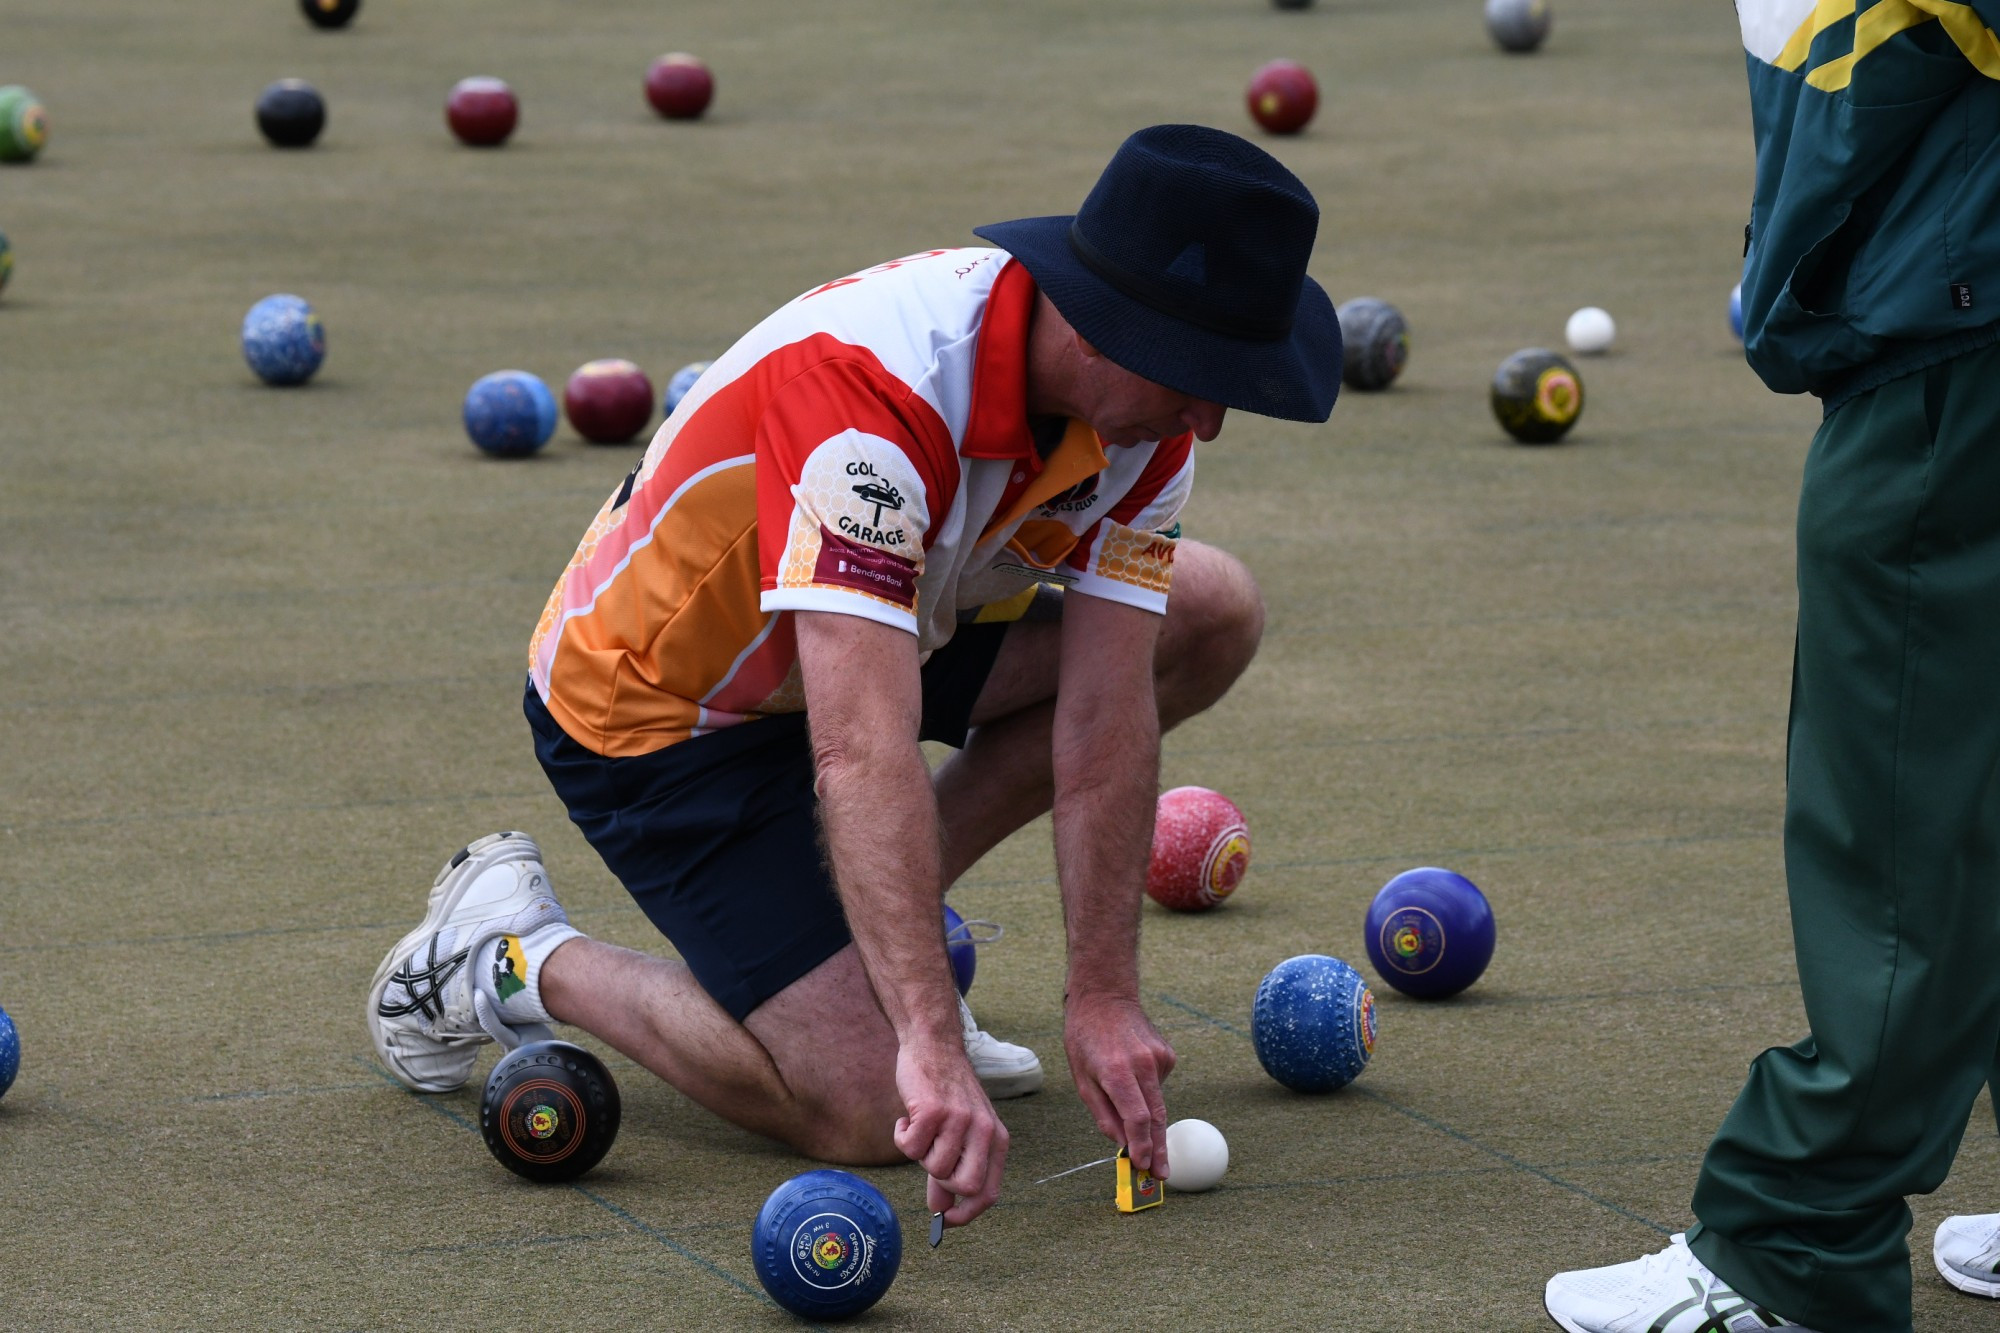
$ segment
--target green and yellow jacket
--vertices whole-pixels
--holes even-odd
[[[1773,391],[1817,393],[1829,411],[1856,393],[2000,339],[2000,36],[2000,0],[1736,0],[1749,71],[1757,163],[1743,287],[1744,346],[1751,365]]]

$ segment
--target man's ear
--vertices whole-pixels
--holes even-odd
[[[1079,332],[1072,327],[1071,332],[1078,350],[1082,357],[1087,360],[1093,360],[1100,359],[1102,354]]]

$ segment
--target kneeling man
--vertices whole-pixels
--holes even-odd
[[[1125,142],[1076,216],[1023,219],[978,230],[997,248],[938,250],[887,263],[807,292],[752,329],[705,373],[595,519],[553,593],[530,648],[526,710],[543,767],[582,832],[685,961],[666,960],[587,939],[566,923],[532,839],[508,832],[475,841],[440,872],[425,919],[382,963],[367,1013],[380,1057],[413,1090],[450,1091],[470,1078],[479,1042],[521,1043],[553,1020],[581,1026],[724,1117],[828,1162],[921,1162],[934,1209],[963,1225],[996,1198],[1009,1138],[991,1103],[1041,1086],[1038,1057],[982,1032],[952,988],[940,921],[944,890],[1001,839],[1051,807],[1069,950],[1064,1039],[1077,1091],[1101,1129],[1142,1167],[1167,1176],[1162,1086],[1175,1057],[1140,1007],[1136,953],[1163,731],[1215,703],[1252,659],[1263,609],[1248,571],[1223,552],[1176,538],[1197,440],[1215,439],[1227,408],[1323,422],[1341,379],[1339,330],[1327,297],[1305,273],[1318,219],[1311,193],[1271,156],[1233,135],[1193,126],[1157,126]],[[933,773],[919,741],[958,747]]]

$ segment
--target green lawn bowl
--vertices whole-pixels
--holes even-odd
[[[39,153],[47,140],[48,122],[46,110],[32,92],[19,84],[0,87],[0,162],[23,163],[30,161]]]

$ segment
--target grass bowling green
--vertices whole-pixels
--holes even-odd
[[[1001,1204],[933,1252],[916,1169],[862,1170],[898,1210],[912,1251],[864,1326],[880,1329],[1338,1327],[1385,1333],[1534,1330],[1552,1272],[1634,1258],[1683,1226],[1698,1158],[1757,1051],[1802,1036],[1779,852],[1796,483],[1817,405],[1764,391],[1726,321],[1752,176],[1743,61],[1729,6],[1571,0],[1533,57],[1504,55],[1465,0],[1113,0],[962,4],[593,0],[373,0],[347,29],[316,31],[289,0],[73,0],[9,15],[0,78],[32,86],[60,129],[33,165],[0,165],[0,225],[20,262],[0,308],[0,538],[8,689],[0,699],[0,1004],[19,1026],[22,1066],[0,1106],[4,1317],[9,1328],[459,1328],[481,1323],[786,1329],[751,1266],[750,1226],[769,1193],[813,1164],[723,1124],[600,1045],[624,1098],[616,1146],[574,1186],[534,1187],[488,1156],[477,1123],[489,1055],[460,1094],[415,1098],[377,1068],[360,1014],[369,976],[457,847],[502,827],[533,831],[576,923],[638,948],[661,943],[569,824],[535,763],[519,708],[527,639],[557,573],[640,450],[558,436],[531,459],[486,458],[460,422],[467,386],[502,367],[561,378],[611,351],[663,381],[811,285],[1010,217],[1072,211],[1125,133],[1152,122],[1194,120],[1249,134],[1302,175],[1325,210],[1313,270],[1335,300],[1379,297],[1408,319],[1409,360],[1386,392],[1346,392],[1324,428],[1232,416],[1201,458],[1185,531],[1246,559],[1270,602],[1263,653],[1228,701],[1167,739],[1161,786],[1212,786],[1244,808],[1257,858],[1225,908],[1188,916],[1146,906],[1143,998],[1179,1054],[1167,1111],[1215,1124],[1231,1154],[1219,1188],[1121,1217],[1109,1166],[1029,1184],[1110,1152],[1073,1096],[1060,1048],[1061,930],[1045,821],[999,848],[951,896],[964,916],[1003,923],[970,996],[984,1026],[1043,1055],[1048,1089],[1001,1108],[1014,1140]],[[1248,1031],[1258,980],[1293,954],[1332,953],[1364,970],[1363,912],[1391,875],[1426,864],[1468,875],[1493,903],[1500,947],[1482,980],[1456,1001],[1421,1003],[1376,984],[1378,1046],[1357,1082],[1323,1098],[1291,1094],[1260,1071]],[[1588,303],[1616,313],[1617,347],[1585,365],[1590,411],[1557,446],[1511,444],[1487,406],[1492,369],[1517,348],[1559,346],[1567,314]],[[1995,1309],[1943,1287],[1926,1251],[1941,1216],[2000,1209],[2000,1139],[1983,1096],[1950,1180],[1914,1205],[1918,1329],[1991,1329]],[[311,301],[336,349],[309,385],[263,388],[237,349],[242,312],[273,291]],[[467,152],[438,123],[444,90],[472,71],[504,76],[527,112],[504,152]],[[1323,99],[1311,126],[1278,140],[1250,124],[1243,80],[1273,57],[1310,66]],[[279,77],[309,79],[338,115],[309,153],[272,152],[246,110]],[[661,50],[699,51],[726,92],[699,122],[663,122],[642,87]]]

